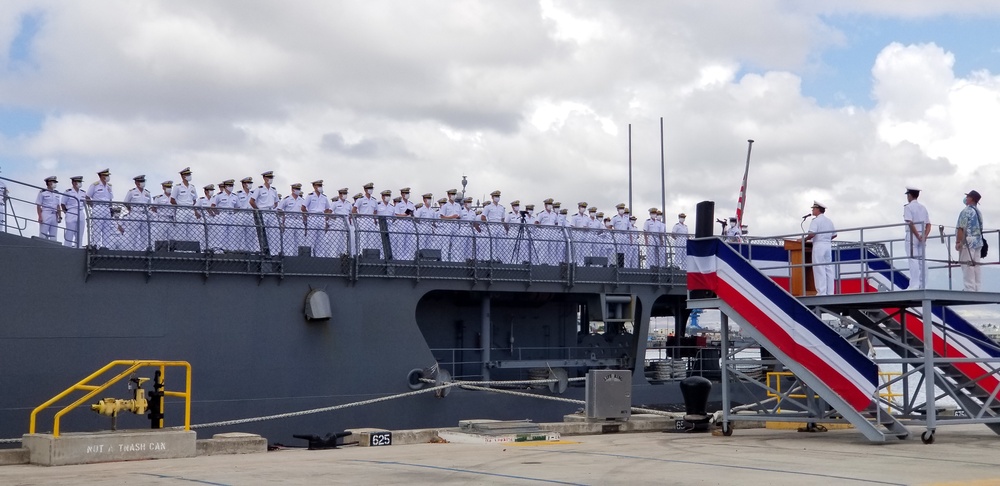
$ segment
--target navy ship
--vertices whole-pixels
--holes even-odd
[[[273,442],[294,443],[293,434],[322,434],[359,426],[395,429],[453,426],[462,418],[557,420],[582,408],[585,391],[581,379],[590,369],[624,369],[633,372],[632,405],[663,408],[683,403],[676,380],[655,380],[645,359],[651,317],[675,316],[678,336],[683,336],[687,296],[682,241],[635,232],[471,220],[437,221],[406,218],[197,209],[118,203],[87,207],[86,244],[76,249],[35,236],[34,195],[42,189],[5,178],[9,196],[3,207],[6,219],[0,238],[0,274],[3,280],[0,334],[0,439],[11,445],[28,430],[31,410],[114,359],[187,361],[192,368],[191,422],[201,435],[232,431],[259,433]],[[681,347],[679,341],[672,354],[695,373],[718,380],[719,350]],[[109,420],[82,407],[62,417],[63,432],[109,429]],[[164,407],[166,427],[182,424],[183,400],[167,397]],[[430,386],[454,380],[478,382],[479,389],[456,387],[421,394]],[[149,419],[122,413],[117,428],[149,427]],[[54,409],[40,413],[38,432],[49,430]],[[503,383],[536,378],[554,380],[540,385]],[[179,386],[184,376],[166,373],[165,384]],[[124,383],[108,390],[114,396],[128,396]],[[491,391],[520,390],[521,396]]]

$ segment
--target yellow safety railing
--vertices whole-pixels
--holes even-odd
[[[89,391],[86,395],[55,413],[52,432],[54,437],[58,437],[60,433],[60,418],[73,409],[87,402],[112,385],[132,375],[136,370],[146,367],[159,367],[161,379],[165,376],[165,368],[170,367],[184,367],[186,375],[184,392],[163,390],[165,396],[185,398],[184,430],[190,430],[191,380],[192,374],[191,365],[185,361],[135,360],[115,360],[101,368],[33,410],[30,417],[29,433],[34,434],[36,429],[36,418],[38,413],[76,391]],[[93,380],[112,369],[126,365],[127,368],[101,385],[89,384]]]
[[[879,371],[879,377],[884,385],[879,393],[879,397],[884,399],[888,403],[887,410],[891,413],[894,405],[898,408],[894,399],[904,397],[903,393],[894,393],[892,390],[892,386],[891,381],[902,374],[899,372],[887,372]]]
[[[781,372],[767,372],[766,375],[767,397],[772,398],[776,398],[776,404],[779,406],[775,409],[779,412],[781,412],[780,403],[783,398],[803,399],[807,398],[807,394],[793,394],[783,395],[781,391],[781,377],[792,377],[795,375],[791,372],[783,371]],[[772,378],[775,378],[773,386],[772,384]],[[819,396],[814,394],[814,398],[819,398]]]

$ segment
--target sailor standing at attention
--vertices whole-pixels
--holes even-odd
[[[689,235],[689,230],[685,223],[686,218],[686,214],[682,212],[678,214],[678,221],[671,230],[672,235],[674,242],[674,261],[673,265],[679,269],[686,269],[686,246]]]
[[[110,182],[110,169],[98,172],[99,181],[93,183],[87,190],[86,199],[91,208],[91,218],[93,222],[92,240],[89,244],[97,248],[106,248],[117,226],[116,222],[112,221],[110,208],[113,197],[112,186]]]
[[[329,236],[331,242],[332,256],[337,257],[344,255],[353,255],[353,244],[354,240],[353,226],[349,224],[349,220],[353,205],[353,200],[349,200],[347,196],[349,189],[345,187],[338,190],[338,196],[331,201],[331,207],[332,213]]]
[[[644,223],[643,229],[646,249],[647,268],[659,267],[662,266],[661,257],[662,234],[659,230],[659,225],[657,220],[658,208],[653,207],[649,211],[650,217]]]
[[[56,176],[49,176],[44,179],[47,188],[40,190],[36,198],[36,204],[39,227],[39,234],[41,238],[55,241],[57,237],[58,224],[61,222],[61,198],[58,192],[56,192],[57,180]]]
[[[250,193],[250,206],[257,211],[257,215],[261,229],[259,243],[262,250],[272,255],[277,255],[281,250],[280,228],[275,210],[279,201],[276,189],[272,186],[274,177],[273,171],[262,172],[263,184]]]
[[[204,239],[202,226],[200,222],[201,215],[193,209],[198,198],[197,190],[191,182],[192,174],[190,167],[180,170],[181,182],[173,186],[171,192],[171,204],[176,206],[174,236],[176,240],[196,242]]]
[[[149,191],[145,189],[145,175],[140,175],[133,178],[135,186],[128,191],[123,200],[129,212],[124,218],[123,224],[126,240],[124,244],[125,249],[135,251],[147,251],[151,245],[150,236],[149,205],[152,201],[152,197]]]
[[[216,211],[214,234],[215,241],[218,248],[224,251],[231,251],[242,250],[243,228],[234,226],[237,217],[234,210],[240,207],[239,197],[233,193],[234,179],[228,179],[220,183],[220,190],[211,201],[211,208]]]
[[[727,241],[732,242],[738,243],[743,241],[742,232],[736,217],[729,217],[729,225],[726,231]]]
[[[279,213],[282,231],[282,249],[285,256],[299,256],[299,247],[303,244],[305,232],[305,216],[306,209],[304,200],[301,196],[301,183],[295,183],[290,186],[291,194],[282,200],[277,209]]]
[[[214,184],[210,184],[203,187],[204,196],[198,198],[195,204],[195,208],[201,208],[201,210],[195,209],[195,216],[201,224],[197,227],[200,232],[197,239],[202,249],[215,251],[219,249],[216,236],[215,218],[217,211],[212,208],[212,201],[214,200],[216,188]]]
[[[463,254],[457,246],[462,242],[456,242],[454,236],[458,230],[458,221],[460,217],[461,208],[461,204],[455,200],[457,193],[457,189],[449,189],[445,192],[447,197],[445,203],[441,205],[439,213],[439,219],[445,221],[439,224],[438,232],[442,238],[442,259],[446,261],[464,261]]]
[[[307,210],[305,239],[306,245],[311,247],[311,256],[328,257],[332,256],[331,249],[327,243],[327,231],[329,224],[328,215],[333,213],[331,203],[323,192],[323,180],[312,181],[313,191],[306,196],[305,205]]]
[[[161,183],[163,194],[156,196],[152,199],[153,205],[150,209],[155,215],[155,222],[152,226],[151,230],[153,240],[167,242],[174,238],[173,230],[175,210],[171,207],[170,196],[173,186],[173,182],[169,180]]]
[[[80,188],[83,180],[83,176],[73,176],[71,179],[71,188],[67,189],[62,197],[62,209],[65,215],[64,244],[69,247],[78,247],[82,241],[80,237],[83,232],[83,218],[81,217],[82,205],[86,197],[86,193]]]
[[[373,217],[377,210],[378,201],[373,195],[374,184],[370,182],[363,185],[363,195],[355,201],[352,211],[355,216],[355,226],[360,234],[358,235],[359,245],[358,253],[362,253],[364,249],[377,249],[381,251],[381,240],[375,218]]]
[[[905,194],[908,202],[904,207],[904,220],[906,224],[905,244],[907,249],[908,261],[910,273],[910,289],[924,289],[926,285],[926,262],[925,258],[926,242],[931,230],[928,211],[918,200],[920,189],[907,186]]]
[[[394,218],[391,225],[390,244],[392,245],[394,258],[400,260],[412,260],[415,255],[415,251],[414,236],[415,230],[413,218],[417,207],[409,200],[411,190],[409,187],[405,187],[400,190],[399,202],[394,204]]]
[[[241,180],[242,189],[233,193],[235,200],[234,208],[238,210],[234,212],[232,220],[234,225],[231,229],[230,234],[233,240],[230,244],[236,251],[253,252],[259,251],[259,241],[253,215],[253,208],[250,204],[250,197],[252,193],[253,178],[248,176]]]
[[[833,222],[825,216],[826,206],[815,200],[811,208],[814,218],[810,224],[809,231],[804,240],[813,242],[812,255],[814,281],[817,295],[831,295],[836,293],[834,280],[835,270],[832,264],[832,240],[837,236]]]

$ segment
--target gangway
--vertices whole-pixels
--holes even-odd
[[[723,367],[722,387],[723,409],[722,425],[724,435],[731,433],[728,366],[728,320],[732,319],[810,390],[805,396],[817,396],[823,403],[809,400],[811,406],[796,418],[810,421],[835,421],[837,416],[850,423],[871,441],[885,441],[887,437],[907,438],[909,431],[884,408],[878,397],[878,367],[871,359],[823,322],[811,310],[758,270],[735,249],[716,238],[688,240],[688,272],[689,308],[717,308],[722,311]],[[754,420],[789,419],[789,413],[780,417],[764,414],[740,418]],[[706,290],[712,297],[699,299]]]

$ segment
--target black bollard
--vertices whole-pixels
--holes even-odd
[[[680,388],[684,399],[686,415],[684,417],[685,429],[691,432],[703,432],[709,430],[710,417],[707,413],[707,404],[712,385],[709,379],[699,376],[694,376],[684,379],[680,384]]]

